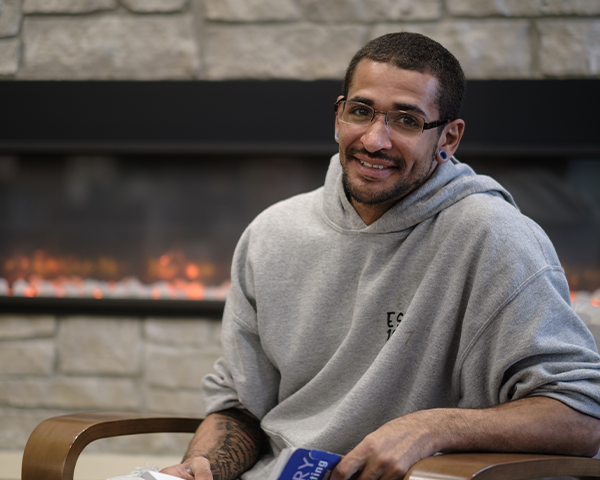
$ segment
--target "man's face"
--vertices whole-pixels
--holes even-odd
[[[358,126],[341,123],[336,116],[336,128],[340,150],[340,159],[344,173],[344,186],[354,206],[364,219],[360,209],[387,210],[401,198],[421,186],[429,177],[435,168],[439,137],[437,128],[425,131],[415,136],[404,136],[385,124],[385,116],[378,114],[368,126]],[[438,120],[438,109],[435,101],[438,87],[438,81],[431,75],[397,68],[391,65],[365,59],[358,64],[348,93],[348,100],[361,102],[371,106],[377,111],[406,110],[424,117],[426,122]]]

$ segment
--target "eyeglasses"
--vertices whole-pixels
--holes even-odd
[[[367,126],[372,122],[376,114],[381,114],[385,116],[385,123],[390,126],[397,132],[407,136],[411,136],[419,134],[426,130],[447,124],[452,120],[444,119],[427,123],[424,118],[410,112],[398,110],[391,110],[386,112],[378,111],[366,104],[359,102],[340,99],[334,105],[334,111],[339,117],[339,121],[346,124],[358,126]]]

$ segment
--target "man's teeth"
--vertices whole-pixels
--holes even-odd
[[[360,163],[368,167],[373,168],[383,169],[386,167],[383,165],[373,165],[365,161],[361,160],[360,159]]]

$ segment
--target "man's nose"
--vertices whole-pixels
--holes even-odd
[[[382,150],[388,150],[392,148],[392,144],[389,131],[386,122],[386,115],[377,113],[365,132],[362,137],[361,140],[366,150],[372,152]]]

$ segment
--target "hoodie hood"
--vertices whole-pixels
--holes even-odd
[[[511,194],[490,177],[476,174],[469,166],[460,162],[453,156],[449,162],[437,166],[429,180],[422,186],[402,199],[371,225],[366,225],[347,198],[342,183],[342,168],[339,158],[339,154],[335,154],[331,159],[325,181],[322,205],[323,217],[338,230],[349,232],[378,234],[397,232],[408,229],[437,214],[455,203],[472,194],[485,193],[498,196],[518,209]]]

